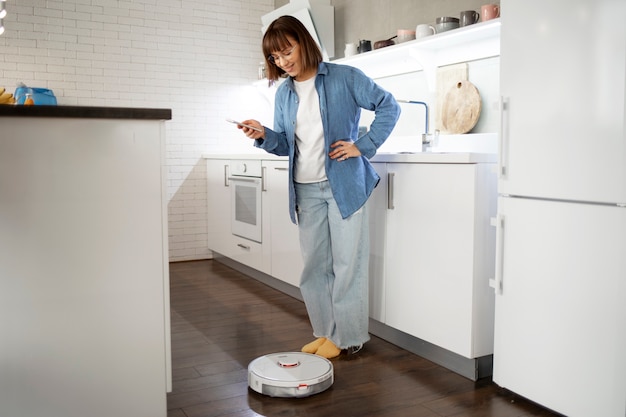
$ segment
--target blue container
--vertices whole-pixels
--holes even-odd
[[[14,95],[17,105],[23,105],[27,94],[30,94],[33,100],[35,105],[57,105],[57,101],[55,95],[51,90],[43,88],[17,87]]]

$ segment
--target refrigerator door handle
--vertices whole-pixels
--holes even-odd
[[[504,249],[504,228],[505,220],[504,215],[498,214],[496,228],[497,226],[496,249],[496,256],[495,275],[495,279],[489,280],[489,284],[494,290],[496,295],[501,295],[503,287],[503,265],[504,255],[503,257]]]
[[[499,159],[498,174],[500,179],[506,179],[507,175],[508,149],[508,119],[509,99],[502,96],[500,96],[500,116],[499,139]]]

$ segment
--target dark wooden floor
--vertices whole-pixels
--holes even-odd
[[[298,351],[301,346],[313,338],[303,303],[215,261],[196,261],[170,264],[173,367],[173,392],[168,395],[168,417],[248,417],[252,416],[361,417],[368,416],[387,417],[484,416],[504,417],[525,416],[553,416],[557,415],[496,386],[488,378],[473,382],[374,336],[357,355],[333,359],[335,382],[327,391],[307,398],[275,398],[264,396],[247,388],[247,367],[250,361],[265,354],[286,351]]]

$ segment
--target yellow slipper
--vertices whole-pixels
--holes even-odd
[[[327,359],[335,358],[340,355],[341,351],[331,340],[327,339],[317,350],[315,354],[323,357]]]
[[[323,337],[321,337],[309,343],[302,347],[301,351],[307,353],[315,354],[319,347],[322,346],[327,339]]]

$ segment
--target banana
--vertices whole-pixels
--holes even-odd
[[[5,87],[0,87],[0,104],[15,104],[16,101],[12,94],[6,91]]]
[[[15,100],[12,94],[10,93],[4,92],[0,94],[0,104],[14,104],[15,102]]]

